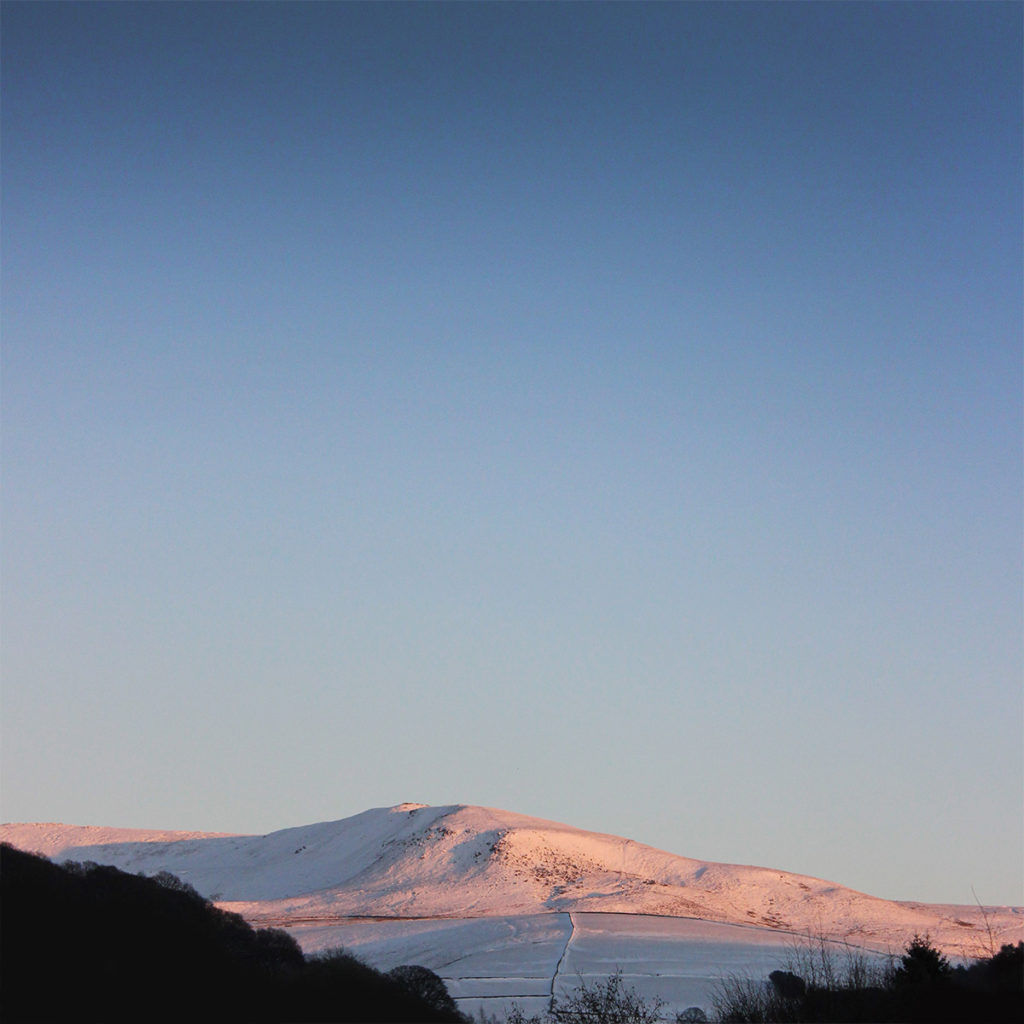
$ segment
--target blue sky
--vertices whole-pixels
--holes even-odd
[[[259,833],[406,801],[481,803],[624,835],[686,855],[795,870],[899,899],[1024,904],[1021,509],[1021,4],[212,5],[3,3],[2,19],[3,561],[2,818]]]

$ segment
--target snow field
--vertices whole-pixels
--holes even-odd
[[[503,1017],[516,1002],[528,1015],[545,1009],[552,993],[565,996],[582,982],[600,982],[621,968],[624,983],[647,998],[661,997],[668,1020],[690,1005],[710,1010],[715,984],[732,974],[766,979],[770,971],[784,966],[798,937],[764,929],[691,920],[649,917],[642,915],[572,913],[564,914],[528,915],[461,920],[409,921],[366,921],[328,926],[302,925],[287,928],[308,954],[340,946],[383,971],[404,963],[416,963],[438,972],[463,1011]]]

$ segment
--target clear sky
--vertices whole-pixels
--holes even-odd
[[[1022,706],[1022,5],[1018,3],[541,5],[4,4],[2,8],[2,819],[263,833],[405,801],[485,804],[629,837],[688,856],[801,871],[895,899],[1024,903],[1024,710]]]

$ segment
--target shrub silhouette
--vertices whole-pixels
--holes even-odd
[[[708,1020],[707,1014],[701,1007],[691,1006],[680,1012],[676,1017],[676,1024],[707,1024]]]
[[[776,970],[770,973],[769,980],[780,997],[787,999],[798,999],[806,993],[807,986],[805,980],[789,971]]]
[[[621,970],[616,970],[613,975],[601,981],[590,983],[580,980],[578,987],[569,995],[552,998],[546,1014],[526,1017],[518,1006],[514,1005],[506,1024],[655,1024],[660,1021],[664,1003],[660,998],[644,999],[635,990],[624,985]]]
[[[661,999],[645,1000],[635,990],[624,985],[621,970],[617,970],[614,974],[603,981],[589,985],[581,980],[580,985],[568,996],[553,999],[549,1012],[551,1019],[558,1024],[654,1024],[660,1020],[663,1003]]]

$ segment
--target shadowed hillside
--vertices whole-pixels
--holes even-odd
[[[56,866],[43,858],[0,843],[0,904],[3,916],[0,932],[0,1015],[6,1021],[66,1020],[179,1021],[198,1019],[273,1021],[460,1021],[453,1002],[436,996],[431,1004],[411,992],[406,972],[389,977],[342,953],[306,961],[294,940],[281,930],[254,930],[238,915],[217,909],[169,873],[148,879],[96,864]]]

